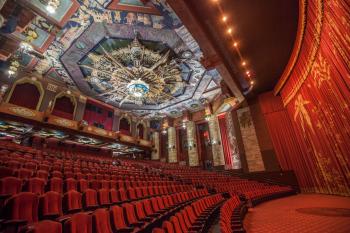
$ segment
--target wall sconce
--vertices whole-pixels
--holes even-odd
[[[0,95],[1,97],[4,96],[7,91],[9,86],[7,84],[3,84],[5,85],[2,85],[0,91]]]
[[[161,133],[164,135],[167,134],[167,129],[163,129]]]

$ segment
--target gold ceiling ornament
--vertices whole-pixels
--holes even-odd
[[[87,81],[91,84],[95,85],[102,92],[100,95],[111,101],[119,102],[120,107],[124,103],[130,102],[134,104],[141,105],[149,104],[152,105],[161,104],[174,98],[173,96],[179,89],[183,88],[185,84],[182,78],[180,68],[176,60],[170,57],[170,50],[163,54],[149,49],[143,46],[140,42],[137,37],[126,47],[120,48],[109,52],[101,45],[102,54],[91,53],[87,56],[91,61],[88,65],[82,64],[79,66],[90,71],[90,76],[87,77]]]

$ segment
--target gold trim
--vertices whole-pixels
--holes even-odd
[[[305,21],[305,26],[304,30],[306,30],[306,23],[315,23],[315,31],[313,35],[314,43],[311,51],[307,58],[308,62],[305,66],[306,70],[304,71],[302,75],[297,82],[297,83],[286,97],[282,99],[285,107],[293,98],[302,85],[307,78],[312,68],[315,61],[318,50],[319,50],[322,31],[324,15],[324,0],[317,0],[316,6],[317,14],[315,22],[309,22]],[[291,75],[292,72],[295,67],[295,63],[291,68],[288,64],[289,70],[288,76],[283,76],[281,81],[283,85],[279,84],[275,87],[275,91],[274,94],[278,94],[278,93]],[[301,50],[300,48],[296,57],[294,57],[296,61],[298,60]],[[305,15],[305,20],[307,20],[307,12]],[[305,36],[305,31],[304,31],[302,40]],[[302,43],[299,45],[302,46]]]
[[[293,49],[292,54],[284,71],[281,77],[276,85],[274,89],[274,95],[278,95],[290,76],[291,73],[295,66],[300,54],[302,45],[304,40],[305,34],[307,15],[307,0],[299,0],[299,20],[296,39],[294,44],[294,48]]]
[[[45,92],[41,82],[36,79],[38,78],[34,77],[32,78],[26,77],[19,79],[14,82],[9,93],[8,94],[5,102],[8,103],[12,96],[14,90],[17,85],[28,83],[34,85],[38,90],[40,94],[39,100],[38,102],[35,110],[39,111],[42,103]]]

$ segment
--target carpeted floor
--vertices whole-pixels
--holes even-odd
[[[248,233],[278,233],[276,232],[286,233],[350,233],[350,198],[326,195],[308,194],[299,195],[288,197],[267,202],[250,209],[244,221],[244,226]]]

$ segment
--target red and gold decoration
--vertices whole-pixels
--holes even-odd
[[[309,0],[300,5],[305,6],[301,11],[300,34],[292,57],[282,78],[274,91],[281,94],[281,98],[267,94],[261,97],[260,101],[276,152],[283,170],[292,169],[296,172],[300,184],[303,191],[350,196],[350,158],[349,154],[350,148],[350,67],[350,40],[350,7],[347,0],[322,1],[318,0]]]

